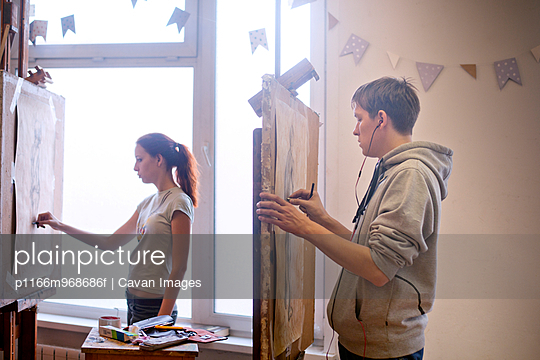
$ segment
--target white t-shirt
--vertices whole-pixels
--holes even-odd
[[[171,223],[174,211],[180,211],[186,214],[193,223],[194,208],[191,198],[179,187],[175,187],[157,193],[146,198],[136,207],[139,215],[136,229],[138,244],[130,256],[130,263],[139,263],[130,266],[128,279],[137,281],[139,286],[130,286],[135,289],[160,295],[164,294],[165,288],[160,286],[163,280],[168,280],[172,267],[172,238]],[[159,250],[165,254],[165,261],[160,265],[154,265],[149,257],[155,250]],[[147,251],[146,262],[143,263],[145,251]]]

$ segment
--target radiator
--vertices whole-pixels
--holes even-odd
[[[84,354],[79,350],[48,345],[38,344],[36,350],[36,360],[84,360]]]

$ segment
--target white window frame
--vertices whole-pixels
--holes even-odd
[[[216,0],[186,0],[186,11],[190,13],[190,18],[186,25],[184,43],[126,44],[43,45],[29,46],[29,68],[39,65],[46,69],[62,68],[113,67],[190,67],[194,69],[193,117],[193,143],[192,150],[200,165],[200,179],[199,190],[202,195],[195,215],[197,220],[193,225],[192,234],[214,234],[214,165],[215,87],[216,22]],[[236,316],[217,314],[213,312],[213,299],[199,299],[194,290],[191,322],[229,326],[233,333],[250,335],[252,324],[251,317]],[[203,261],[193,261],[193,272],[203,283],[213,284],[214,269],[206,266],[213,263],[213,243],[206,241],[192,241],[192,255],[194,259],[210,258]],[[60,304],[45,303],[40,304],[40,312],[60,315],[94,318],[103,314],[104,309]],[[125,312],[120,312],[120,315],[125,317]]]

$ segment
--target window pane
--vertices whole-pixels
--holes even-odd
[[[64,165],[64,189],[63,220],[68,224],[94,233],[111,234],[131,217],[140,201],[157,191],[154,185],[142,183],[133,170],[135,141],[142,135],[152,132],[161,132],[192,148],[193,106],[193,68],[108,68],[74,69],[50,69],[54,82],[48,89],[66,98]],[[191,317],[191,307],[182,302],[178,316]]]
[[[46,40],[41,37],[37,37],[36,44],[42,45],[63,44],[147,43],[184,42],[184,29],[179,34],[176,24],[167,25],[176,7],[185,10],[185,0],[137,1],[135,8],[129,0],[116,1],[104,0],[81,1],[67,0],[33,0],[32,3],[35,7],[35,16],[30,18],[30,23],[34,20],[44,20],[48,21]],[[63,37],[61,22],[61,18],[74,15],[76,34],[69,30]]]
[[[275,0],[237,0],[234,7],[226,0],[217,0],[216,113],[215,234],[252,234],[252,154],[253,150],[252,139],[253,129],[262,127],[262,123],[247,101],[261,90],[262,78],[263,74],[274,74],[275,40]],[[282,19],[281,74],[305,58],[309,59],[310,43],[310,4],[291,9],[288,1],[282,0]],[[242,266],[242,281],[252,282],[252,252],[251,243],[239,242],[234,249],[228,241],[215,241],[215,267],[216,289]],[[238,301],[216,299],[214,311],[218,313],[245,315],[252,315],[252,301],[248,299]],[[265,28],[269,50],[259,46],[252,55],[249,40],[249,31]],[[309,106],[309,84],[299,88],[299,98]],[[238,9],[242,9],[241,14],[253,14],[254,16],[242,16],[242,21],[230,21],[238,17]]]

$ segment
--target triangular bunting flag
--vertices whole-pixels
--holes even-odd
[[[425,91],[427,92],[444,67],[443,65],[432,64],[426,63],[416,62],[417,68],[419,74]]]
[[[515,57],[509,59],[503,60],[495,62],[494,65],[497,76],[498,83],[501,90],[505,86],[508,80],[510,79],[522,86],[521,78]]]
[[[137,0],[131,0],[132,2],[133,8],[134,8],[137,2]]]
[[[330,30],[336,26],[339,21],[335,18],[332,14],[328,13],[328,29]]]
[[[179,33],[185,25],[189,18],[190,14],[190,13],[187,12],[180,9],[176,7],[167,25],[168,26],[175,23],[177,24],[178,32]]]
[[[46,41],[46,37],[47,31],[48,21],[40,20],[35,20],[30,24],[29,31],[29,39],[35,46],[37,36],[42,36],[45,41]]]
[[[388,51],[387,52],[389,58],[393,67],[393,69],[395,69],[401,57]]]
[[[75,30],[74,15],[71,15],[60,19],[62,20],[61,21],[63,36],[64,37],[68,30],[70,30],[74,33],[76,33]]]
[[[291,9],[297,7],[316,1],[317,0],[293,0],[292,4]]]
[[[347,55],[352,53],[354,57],[355,65],[357,65],[370,43],[353,34],[352,33],[347,42],[340,55],[341,56]]]
[[[474,78],[477,79],[477,74],[476,65],[474,64],[461,64],[460,66],[468,73]]]
[[[261,29],[252,31],[249,32],[252,54],[253,54],[257,47],[260,45],[267,49],[268,50],[267,38],[266,37],[266,32],[264,28]]]
[[[536,47],[532,49],[531,50],[531,51],[537,62],[540,62],[540,45]]]

